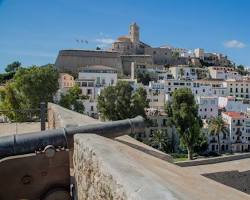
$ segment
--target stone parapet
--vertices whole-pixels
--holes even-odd
[[[73,161],[71,164],[72,169],[71,173],[72,181],[75,185],[77,199],[85,200],[112,199],[138,199],[143,199],[194,200],[209,200],[213,199],[238,200],[245,200],[249,199],[249,195],[212,180],[204,177],[194,170],[180,167],[169,162],[169,156],[135,140],[128,136],[124,136],[114,139],[107,138],[93,134],[83,134],[79,133],[74,136],[74,153],[69,155]],[[81,125],[100,122],[88,117],[60,107],[59,105],[49,104],[49,121],[50,127],[60,127]]]

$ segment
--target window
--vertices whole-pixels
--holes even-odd
[[[91,107],[91,111],[95,110],[94,109],[92,105]]]
[[[87,90],[87,95],[91,95],[92,94],[92,90],[90,89]]]
[[[211,112],[213,111],[212,107],[211,110],[210,108]]]
[[[100,84],[100,77],[97,77],[96,82],[98,84]]]
[[[82,82],[81,86],[84,87],[88,86],[87,85],[87,82]]]

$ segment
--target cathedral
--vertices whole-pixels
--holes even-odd
[[[130,25],[129,30],[129,35],[127,36],[122,36],[118,37],[116,41],[112,44],[112,48],[111,51],[115,51],[120,53],[122,55],[129,55],[144,54],[145,52],[145,48],[150,47],[150,46],[140,41],[140,37],[139,26],[135,23],[134,23]]]
[[[59,51],[59,54],[56,60],[55,64],[57,68],[60,72],[64,72],[71,73],[77,75],[81,68],[86,67],[97,65],[102,65],[115,68],[122,74],[126,76],[130,76],[131,72],[131,63],[134,63],[136,68],[145,68],[157,66],[158,67],[164,67],[165,65],[178,64],[188,64],[188,58],[174,58],[171,48],[167,47],[153,47],[140,41],[140,28],[136,23],[132,23],[129,27],[129,31],[128,35],[118,37],[110,49],[106,50],[76,50],[72,49],[64,50]]]

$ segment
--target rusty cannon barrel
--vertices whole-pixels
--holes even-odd
[[[73,147],[73,136],[76,134],[91,133],[100,135],[109,138],[113,138],[124,135],[133,134],[139,133],[144,131],[144,119],[140,116],[134,117],[136,118],[114,121],[81,126],[64,128],[44,131],[40,132],[36,132],[23,134],[7,136],[0,137],[0,159],[11,156],[20,155],[31,153],[44,150],[47,147],[51,145],[56,148],[67,148],[69,149]]]

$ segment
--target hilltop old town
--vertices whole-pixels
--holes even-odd
[[[0,155],[0,200],[250,200],[250,26],[248,26],[250,17],[250,0],[164,0],[160,1],[128,0],[124,1],[104,0],[44,0],[40,1],[28,0],[0,0]]]
[[[179,143],[179,138],[176,127],[171,125],[169,113],[166,112],[166,105],[171,104],[173,92],[181,88],[189,88],[193,95],[198,108],[198,115],[202,121],[202,131],[207,139],[207,152],[243,152],[250,151],[250,85],[250,79],[249,72],[242,66],[237,66],[224,55],[217,53],[207,52],[202,48],[191,50],[169,46],[153,47],[140,41],[140,28],[135,22],[129,26],[129,31],[128,35],[118,37],[109,50],[61,50],[56,60],[55,65],[60,72],[59,85],[59,89],[56,96],[56,100],[59,101],[62,94],[65,95],[69,89],[75,85],[80,86],[81,94],[88,97],[82,101],[85,109],[84,113],[95,118],[100,118],[100,112],[98,109],[98,97],[104,89],[110,86],[116,86],[119,81],[124,81],[129,83],[135,92],[140,87],[146,89],[148,105],[145,109],[147,117],[151,122],[144,133],[137,135],[136,138],[147,143],[157,132],[161,131],[168,135],[167,137],[172,145],[172,152],[178,151]],[[220,131],[218,138],[216,134],[209,134],[209,122],[219,117],[222,118],[226,128],[226,132]]]
[[[33,90],[39,92],[40,88],[32,89],[22,88],[29,80],[32,86],[38,83],[28,78],[28,73],[45,73],[49,81],[44,81],[43,88],[47,84],[54,84],[54,88],[48,85],[47,95],[41,94],[45,101],[52,101],[67,108],[87,115],[93,118],[104,121],[125,119],[139,115],[143,115],[147,122],[147,126],[144,132],[132,136],[138,140],[181,159],[187,158],[187,152],[191,160],[195,156],[217,156],[223,154],[230,154],[250,151],[250,72],[241,65],[237,66],[227,56],[220,53],[208,52],[202,48],[197,48],[193,50],[165,45],[158,47],[152,47],[140,40],[140,26],[133,22],[129,27],[128,34],[117,38],[109,49],[104,50],[99,47],[94,50],[86,50],[74,49],[60,50],[54,65],[48,65],[40,68],[33,66],[29,72],[18,62],[11,63],[6,69],[6,74],[1,76],[1,109],[10,109],[33,108],[39,106],[40,99],[29,100],[30,106],[26,107],[27,103],[12,103],[23,97],[16,97],[11,102],[7,102],[15,92],[8,94],[15,86],[17,91],[21,91],[32,99],[37,93],[31,94]],[[16,120],[23,121],[27,119],[13,113],[6,115],[4,113],[0,116],[2,121]],[[195,138],[191,140],[185,139],[185,134]],[[56,80],[56,84],[51,80]]]

